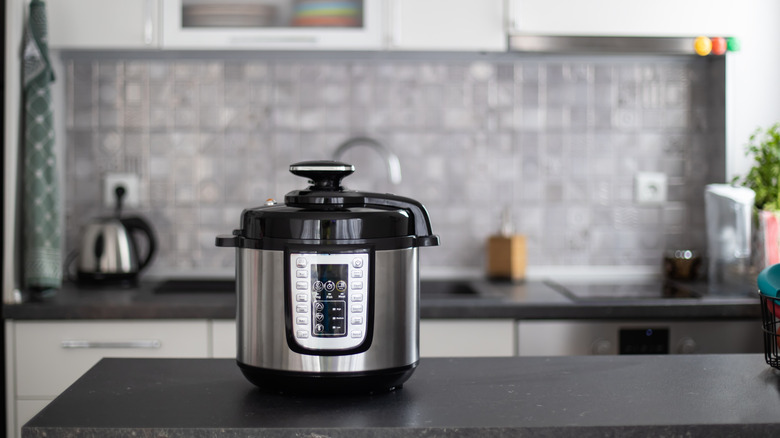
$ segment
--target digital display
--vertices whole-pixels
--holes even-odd
[[[311,264],[312,296],[313,300],[312,335],[319,337],[346,336],[348,272],[348,265],[344,264]]]
[[[346,280],[348,273],[348,265],[344,264],[314,264],[311,266],[312,272],[312,279],[316,281],[318,280],[324,283],[330,281]]]

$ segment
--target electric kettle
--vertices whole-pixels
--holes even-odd
[[[77,266],[77,277],[80,282],[104,282],[115,281],[132,283],[136,281],[139,273],[148,266],[156,250],[157,242],[152,228],[148,222],[140,217],[121,217],[121,208],[124,189],[120,187],[116,191],[117,199],[116,212],[114,216],[97,218],[85,226],[82,237]],[[139,247],[136,237],[139,233],[144,236],[147,242],[147,251],[142,260],[139,254]]]
[[[747,281],[751,270],[752,216],[755,197],[755,193],[752,189],[744,187],[737,187],[725,184],[709,184],[705,188],[706,229],[707,235],[709,260],[708,267],[708,279],[711,284],[730,284],[741,285]]]

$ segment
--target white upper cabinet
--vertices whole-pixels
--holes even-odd
[[[49,21],[50,48],[58,49],[137,49],[202,50],[345,50],[470,51],[504,51],[507,47],[505,0],[346,0],[326,3],[321,0],[169,0],[55,0],[47,2]]]
[[[382,48],[382,0],[345,0],[337,2],[323,2],[319,0],[238,0],[227,3],[223,0],[162,0],[162,45],[163,49],[296,50],[377,50]]]
[[[517,34],[542,35],[597,36],[672,36],[677,37],[700,36],[732,36],[734,29],[733,13],[735,8],[740,8],[739,3],[722,0],[664,0],[642,1],[616,0],[507,0],[507,7],[510,20],[510,32]]]
[[[49,37],[49,46],[53,49],[147,49],[159,47],[159,0],[55,0],[46,2]]]
[[[388,48],[392,50],[417,50],[504,51],[507,47],[507,38],[505,25],[504,0],[388,0]]]

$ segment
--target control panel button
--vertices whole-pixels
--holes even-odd
[[[323,290],[324,286],[323,282],[318,280],[319,281],[315,281],[313,285],[313,289],[315,292],[319,292]]]
[[[308,325],[309,321],[308,317],[304,316],[297,316],[296,319],[296,324],[301,325]]]
[[[347,284],[345,281],[341,280],[336,283],[336,290],[341,291],[345,291],[347,288]]]
[[[296,283],[296,289],[299,290],[308,290],[308,282],[304,281],[299,281],[297,282]]]
[[[353,281],[352,284],[352,288],[355,290],[359,290],[363,289],[363,282],[361,281]]]
[[[318,322],[322,322],[324,319],[324,315],[321,313],[316,313],[315,316],[315,320]]]
[[[296,305],[296,313],[308,313],[309,309],[309,306],[307,305]]]
[[[362,313],[363,311],[363,305],[361,304],[353,304],[351,307],[351,312],[354,313]]]
[[[363,317],[361,316],[352,316],[351,320],[351,324],[355,325],[359,325],[363,324]]]
[[[296,332],[296,336],[299,338],[308,338],[309,336],[309,332],[306,330],[299,330]]]
[[[304,293],[300,293],[296,295],[296,301],[299,302],[307,302],[308,300],[308,294]]]
[[[354,268],[362,268],[363,264],[363,259],[361,258],[355,258],[352,260],[352,264]]]
[[[353,330],[351,333],[351,337],[354,338],[358,338],[362,337],[362,331],[360,330]]]
[[[304,268],[307,266],[308,262],[307,262],[306,258],[302,257],[298,257],[296,260],[296,266],[299,268]]]
[[[354,269],[356,270],[352,270],[350,275],[351,275],[352,278],[362,278],[363,276],[363,271],[358,269]]]
[[[325,308],[324,304],[320,302],[316,302],[314,306],[315,307],[315,311],[320,312]]]
[[[316,324],[315,327],[315,333],[322,333],[324,330],[324,325],[322,324]]]
[[[334,290],[336,286],[334,282],[332,281],[326,281],[324,287],[325,291],[326,291],[330,292]]]
[[[305,270],[297,270],[296,273],[296,277],[299,278],[307,278],[308,276],[308,272]]]
[[[364,297],[362,293],[354,293],[352,294],[351,295],[351,301],[356,302],[362,302]]]

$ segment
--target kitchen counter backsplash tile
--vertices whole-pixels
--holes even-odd
[[[498,229],[502,209],[510,207],[517,231],[527,235],[529,265],[658,265],[666,246],[704,248],[703,185],[725,177],[723,62],[685,57],[611,58],[524,58],[505,56],[441,59],[318,58],[224,59],[110,59],[64,56],[67,75],[66,223],[68,249],[76,248],[81,226],[90,218],[111,211],[102,206],[100,182],[106,172],[135,172],[141,176],[141,201],[136,211],[152,220],[161,243],[154,270],[232,269],[234,254],[214,247],[214,235],[232,231],[242,210],[306,184],[286,171],[289,164],[302,159],[328,159],[339,143],[355,135],[368,135],[381,141],[400,157],[404,181],[396,188],[387,183],[385,166],[370,149],[353,149],[343,158],[356,164],[358,172],[346,180],[347,186],[365,190],[388,191],[416,198],[427,206],[443,247],[421,256],[423,266],[481,267],[485,238]],[[633,200],[633,177],[638,171],[658,171],[668,174],[669,201],[659,205],[638,205]]]

